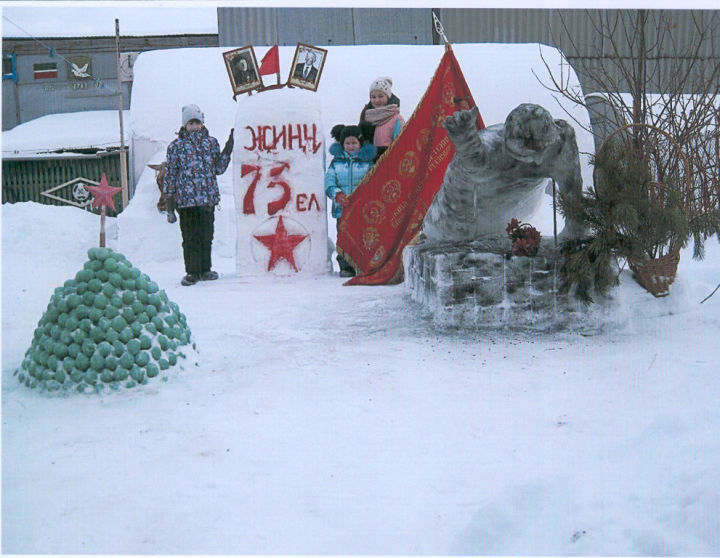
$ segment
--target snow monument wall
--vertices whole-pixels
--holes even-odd
[[[239,97],[235,121],[235,143],[233,159],[233,183],[237,221],[236,266],[239,276],[254,276],[275,275],[283,276],[324,274],[328,272],[327,220],[324,187],[325,149],[319,97],[313,92],[297,89],[281,89]]]

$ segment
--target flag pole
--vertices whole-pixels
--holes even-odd
[[[122,200],[123,210],[127,207],[129,201],[128,182],[127,164],[124,140],[123,109],[123,100],[121,76],[120,44],[119,31],[119,19],[115,18],[116,47],[117,63],[117,79],[118,101],[120,136],[120,165],[122,196]]]
[[[430,13],[432,13],[433,21],[435,30],[438,35],[443,41],[446,47],[446,51],[451,49],[450,43],[444,31],[442,24],[439,19],[434,10]]]

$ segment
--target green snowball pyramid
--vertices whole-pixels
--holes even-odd
[[[46,309],[35,330],[31,344],[20,367],[15,373],[20,382],[31,388],[46,391],[98,392],[104,389],[130,388],[146,384],[185,356],[179,348],[191,344],[191,332],[177,304],[169,300],[166,293],[146,275],[136,268],[121,254],[106,248],[95,248],[88,250],[88,260],[77,274],[55,290]]]

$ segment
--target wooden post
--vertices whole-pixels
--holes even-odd
[[[556,193],[556,184],[554,179],[551,179],[552,182],[553,192],[552,198],[553,202],[553,219],[554,241],[554,246],[557,247],[557,216]]]
[[[116,68],[117,72],[118,106],[119,114],[120,142],[120,164],[121,176],[122,202],[123,210],[128,204],[129,200],[127,163],[124,140],[123,107],[123,99],[121,77],[120,43],[119,34],[119,19],[115,19],[116,50],[117,60]],[[103,235],[102,242],[104,242],[104,228],[102,233]],[[102,219],[104,220],[104,209],[103,207]]]
[[[106,244],[105,239],[105,224],[106,210],[106,206],[102,204],[101,211],[101,216],[100,239],[100,247],[104,248]]]

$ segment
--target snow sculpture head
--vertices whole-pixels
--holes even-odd
[[[541,106],[530,104],[521,104],[508,115],[505,122],[505,149],[512,157],[522,162],[540,164],[543,159],[551,153],[550,146],[558,142],[560,131],[560,127],[556,125],[550,113]]]

